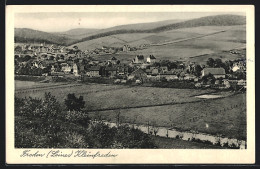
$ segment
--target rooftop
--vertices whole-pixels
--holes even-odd
[[[151,58],[149,59],[157,59],[152,55],[148,56]]]
[[[91,71],[99,71],[100,69],[100,67],[98,66],[94,66],[88,69]]]
[[[105,70],[110,71],[116,71],[118,69],[114,67],[106,67]]]
[[[144,56],[142,55],[137,55],[136,57],[141,60],[145,59],[144,58]]]

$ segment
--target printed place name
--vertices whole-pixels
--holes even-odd
[[[47,152],[49,153],[44,153],[38,150],[36,151],[28,150],[24,150],[20,156],[20,157],[29,158],[67,158],[76,158],[83,157],[95,159],[96,158],[114,158],[118,156],[118,154],[115,154],[111,153],[111,151],[105,153],[98,151],[92,152],[94,151],[79,150],[75,151],[71,150],[66,151],[62,150],[51,150]]]

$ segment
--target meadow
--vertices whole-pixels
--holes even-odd
[[[246,140],[246,101],[245,94],[236,94],[236,95],[224,98],[217,99],[205,100],[200,102],[188,103],[183,103],[172,105],[168,105],[152,107],[147,107],[139,108],[114,110],[106,111],[102,111],[90,113],[93,117],[100,118],[110,121],[115,122],[117,117],[118,113],[120,113],[120,120],[124,122],[140,124],[148,124],[148,121],[151,126],[158,126],[165,127],[174,128],[181,131],[196,131],[210,134],[215,135],[222,135],[226,137],[241,139]]]
[[[83,96],[86,103],[86,109],[89,111],[104,109],[113,109],[134,107],[151,106],[165,104],[170,104],[190,102],[199,101],[203,99],[194,97],[196,96],[208,93],[214,93],[216,90],[206,89],[202,90],[198,89],[186,89],[164,88],[149,87],[135,86],[119,85],[99,84],[70,84],[66,85],[62,84],[59,86],[52,86],[56,83],[52,83],[49,87],[43,82],[43,87],[39,87],[40,82],[36,85],[38,87],[33,87],[32,91],[28,88],[22,91],[29,91],[27,92],[20,92],[19,89],[16,93],[16,97],[31,97],[42,98],[45,92],[49,92],[56,97],[58,101],[62,103],[66,98],[68,93],[75,93],[76,96]],[[223,92],[221,95],[225,96],[230,94],[227,92]]]
[[[150,125],[173,128],[185,131],[193,130],[215,135],[221,134],[227,137],[242,139],[246,139],[246,95],[243,93],[238,94],[231,92],[220,92],[210,89],[203,90],[193,89],[184,89],[162,88],[146,87],[136,86],[134,87],[122,85],[90,84],[75,84],[55,86],[51,89],[52,83],[49,88],[43,84],[43,87],[38,90],[31,91],[27,88],[27,92],[20,92],[21,90],[18,86],[17,88],[15,96],[21,98],[25,97],[42,98],[45,92],[49,92],[56,97],[59,102],[63,104],[68,93],[75,93],[76,97],[83,96],[86,102],[85,106],[91,118],[101,118],[107,121],[115,122],[118,114],[120,114],[120,121],[129,123],[144,124],[150,123]],[[210,93],[224,96],[223,98],[211,99],[203,99],[195,97],[196,96]],[[41,83],[36,83],[33,84],[38,87]],[[22,82],[16,82],[17,86]]]
[[[233,54],[228,51],[222,51],[214,53],[201,55],[196,56],[187,58],[189,61],[194,62],[205,64],[209,57],[210,58],[216,59],[218,58],[222,60],[223,61],[233,60],[240,59],[245,59],[246,53],[245,47],[244,49],[239,49],[238,51],[242,52],[241,53],[241,55],[235,54]]]
[[[182,60],[189,59],[190,57],[208,54],[210,54],[222,51],[229,50],[236,48],[243,47],[245,43],[235,42],[229,42],[218,40],[197,39],[192,39],[192,40],[175,43],[161,46],[153,46],[143,50],[138,51],[134,51],[131,53],[140,54],[147,56],[152,53],[158,60],[167,60],[165,59],[174,60]]]

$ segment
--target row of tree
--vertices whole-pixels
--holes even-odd
[[[19,75],[27,75],[38,76],[42,76],[42,74],[47,73],[49,73],[51,68],[49,65],[47,68],[40,69],[42,68],[33,68],[26,66],[17,66],[16,64],[15,69],[15,73]]]
[[[208,66],[214,68],[224,68],[226,73],[232,73],[232,70],[230,68],[232,67],[233,63],[233,62],[229,60],[225,62],[222,62],[222,60],[218,58],[217,59],[209,58],[206,63],[207,63]]]

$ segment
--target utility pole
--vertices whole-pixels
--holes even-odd
[[[149,119],[148,122],[148,132],[147,132],[149,135]]]
[[[120,122],[120,112],[121,114],[120,109],[116,116],[117,126],[119,126]]]

